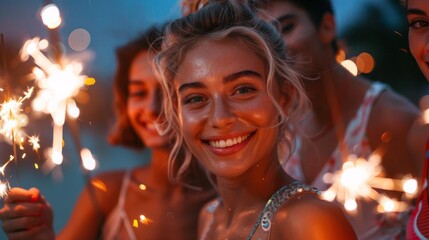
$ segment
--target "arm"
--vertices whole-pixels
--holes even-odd
[[[101,235],[102,226],[103,226],[105,218],[117,203],[119,193],[124,173],[122,170],[117,172],[112,172],[104,173],[91,180],[81,193],[77,201],[70,217],[67,223],[57,237],[57,240],[93,239],[98,239]]]
[[[423,161],[425,161],[426,157],[426,142],[429,138],[429,124],[425,123],[423,119],[419,117],[415,122],[409,132],[408,137],[408,145],[411,151],[412,157],[414,162],[422,162],[422,164],[418,166],[418,172],[423,173],[424,171],[428,171],[428,169],[423,169]],[[424,184],[421,181],[420,185]],[[427,176],[429,179],[429,173]],[[417,179],[420,181],[421,179],[422,178]]]
[[[423,164],[424,158],[418,159],[412,157],[412,151],[409,146],[408,139],[409,132],[415,122],[420,116],[418,109],[413,105],[402,97],[389,91],[385,91],[380,96],[375,103],[371,113],[367,129],[367,134],[369,137],[369,141],[371,148],[377,151],[382,156],[382,164],[385,171],[386,177],[397,179],[411,174],[413,178],[419,178]]]
[[[356,235],[352,227],[344,215],[340,207],[332,203],[320,200],[313,196],[307,195],[293,201],[282,207],[276,215],[271,233],[271,239],[289,239],[293,240],[306,239],[311,239],[326,240],[337,239],[352,240],[357,239]]]
[[[55,239],[55,235],[53,227],[53,215],[51,206],[40,193],[38,189],[34,188],[27,190],[20,188],[12,188],[4,202],[4,206],[0,211],[0,218],[2,221],[2,227],[8,239],[46,239],[44,240]]]

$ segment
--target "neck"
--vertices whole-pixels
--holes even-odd
[[[222,199],[223,209],[225,209],[227,220],[232,220],[237,215],[245,211],[254,210],[260,211],[275,192],[283,186],[294,181],[290,176],[286,174],[277,159],[272,161],[275,162],[267,166],[263,166],[263,164],[259,164],[253,167],[244,177],[230,178],[217,178],[217,184],[219,193]]]
[[[170,153],[169,149],[165,148],[158,148],[154,149],[151,149],[151,155],[150,166],[149,164],[151,178],[156,179],[157,183],[161,185],[169,185],[171,184],[168,178],[168,160]]]
[[[347,70],[337,63],[335,63],[333,67],[328,71],[321,73],[320,78],[309,82],[306,86],[307,93],[312,105],[313,121],[317,129],[320,129],[327,126],[340,124],[341,118],[348,105],[346,101],[349,93],[350,85],[354,76],[350,74]]]

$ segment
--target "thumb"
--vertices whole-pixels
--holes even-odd
[[[40,196],[40,191],[36,188],[32,188],[28,190],[22,188],[16,187],[10,190],[7,197],[5,201],[10,203],[17,202],[34,202],[38,201],[41,197]]]

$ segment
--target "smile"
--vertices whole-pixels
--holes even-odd
[[[157,124],[154,122],[150,123],[147,123],[146,126],[147,129],[155,131],[156,129],[157,131]]]
[[[216,148],[222,148],[231,147],[235,145],[239,144],[246,140],[250,135],[251,134],[247,134],[247,135],[240,136],[232,138],[220,140],[213,141],[209,141],[209,145]]]

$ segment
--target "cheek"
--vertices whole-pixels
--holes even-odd
[[[201,112],[197,113],[192,111],[186,110],[182,110],[184,111],[179,111],[180,121],[183,131],[185,136],[189,136],[193,134],[197,130],[199,125],[201,125],[204,118],[203,119],[203,115]]]
[[[138,112],[138,108],[137,108],[136,104],[130,101],[128,101],[127,104],[126,112],[128,116],[128,117],[132,119],[134,115]]]
[[[421,55],[422,55],[423,51],[422,41],[421,41],[419,36],[414,33],[409,33],[409,42],[410,50],[414,58],[416,58],[417,61]]]
[[[275,107],[271,101],[267,100],[262,100],[242,107],[241,106],[240,111],[237,111],[237,115],[243,119],[247,119],[248,122],[252,122],[252,125],[259,127],[268,127],[278,122],[279,116],[278,110]]]

